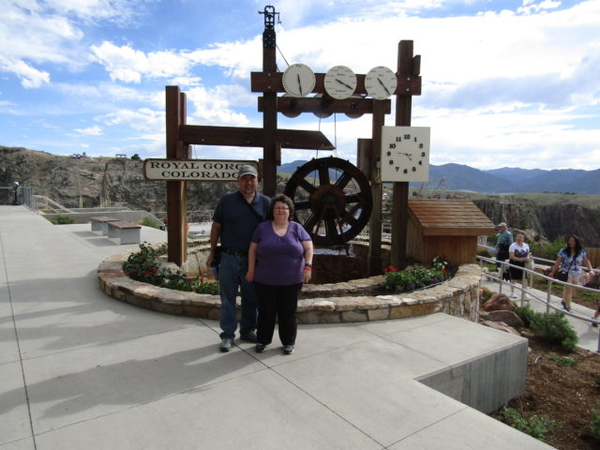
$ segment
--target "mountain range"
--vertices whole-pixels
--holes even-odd
[[[430,190],[445,188],[454,191],[470,191],[493,194],[508,193],[535,193],[550,192],[588,194],[595,195],[600,194],[600,169],[590,171],[573,169],[553,170],[510,168],[508,167],[484,171],[465,165],[451,163],[437,166],[430,164],[430,177],[427,186]],[[291,173],[308,161],[298,160],[278,166],[278,172]],[[421,187],[422,183],[414,183],[415,188]]]

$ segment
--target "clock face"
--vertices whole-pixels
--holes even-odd
[[[381,164],[381,180],[385,182],[395,181],[418,182],[428,182],[429,174],[430,132],[430,127],[382,127]]]
[[[356,76],[352,70],[345,66],[340,65],[332,67],[325,75],[324,80],[324,87],[328,95],[335,99],[342,100],[350,97],[355,91],[357,84],[357,80]]]
[[[282,77],[282,83],[287,94],[294,97],[303,97],[310,93],[314,88],[316,81],[314,73],[306,64],[296,63],[287,68]]]
[[[377,66],[370,70],[365,77],[365,88],[368,94],[371,95],[374,99],[383,100],[388,98],[395,93],[397,86],[397,78],[394,72],[389,68],[382,66]]]

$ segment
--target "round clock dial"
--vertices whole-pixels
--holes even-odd
[[[356,76],[352,70],[345,66],[340,65],[332,67],[325,75],[324,80],[324,87],[328,95],[337,100],[342,100],[350,97],[355,91],[357,84],[357,80]]]
[[[365,88],[368,94],[372,96],[374,99],[383,100],[388,98],[395,93],[397,86],[397,78],[394,72],[390,69],[384,66],[377,66],[370,70],[365,77]]]
[[[282,77],[282,83],[287,94],[294,97],[303,97],[310,93],[314,88],[316,81],[314,72],[305,64],[297,63],[288,67],[285,71]]]

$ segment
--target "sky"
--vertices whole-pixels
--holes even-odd
[[[303,63],[322,74],[335,65],[345,65],[360,75],[381,64],[396,71],[398,43],[402,40],[414,41],[414,54],[421,56],[422,95],[413,97],[412,126],[431,127],[431,164],[460,163],[484,170],[506,167],[597,170],[600,166],[600,1],[504,0],[281,0],[272,2],[237,0],[0,0],[0,145],[32,149],[60,155],[85,154],[89,156],[138,155],[142,158],[165,158],[165,86],[176,85],[187,95],[188,124],[262,128],[262,117],[257,108],[259,94],[250,91],[250,72],[262,71],[262,37],[265,5],[272,4],[280,16],[277,25],[277,66],[282,73],[289,64]],[[282,149],[283,163],[333,155],[356,163],[356,140],[371,137],[371,115],[354,120],[339,114],[321,119],[309,113],[293,119],[278,115],[278,127],[321,131],[337,147],[334,152]],[[193,158],[246,160],[262,158],[262,149],[194,146]],[[386,116],[385,125],[394,125],[394,103],[391,114]]]

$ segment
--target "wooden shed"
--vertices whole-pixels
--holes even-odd
[[[453,265],[458,265],[476,262],[477,244],[477,236],[494,234],[495,226],[487,216],[470,200],[409,200],[409,212],[407,254],[409,260],[413,259],[422,263],[427,263],[437,256],[441,257]]]

